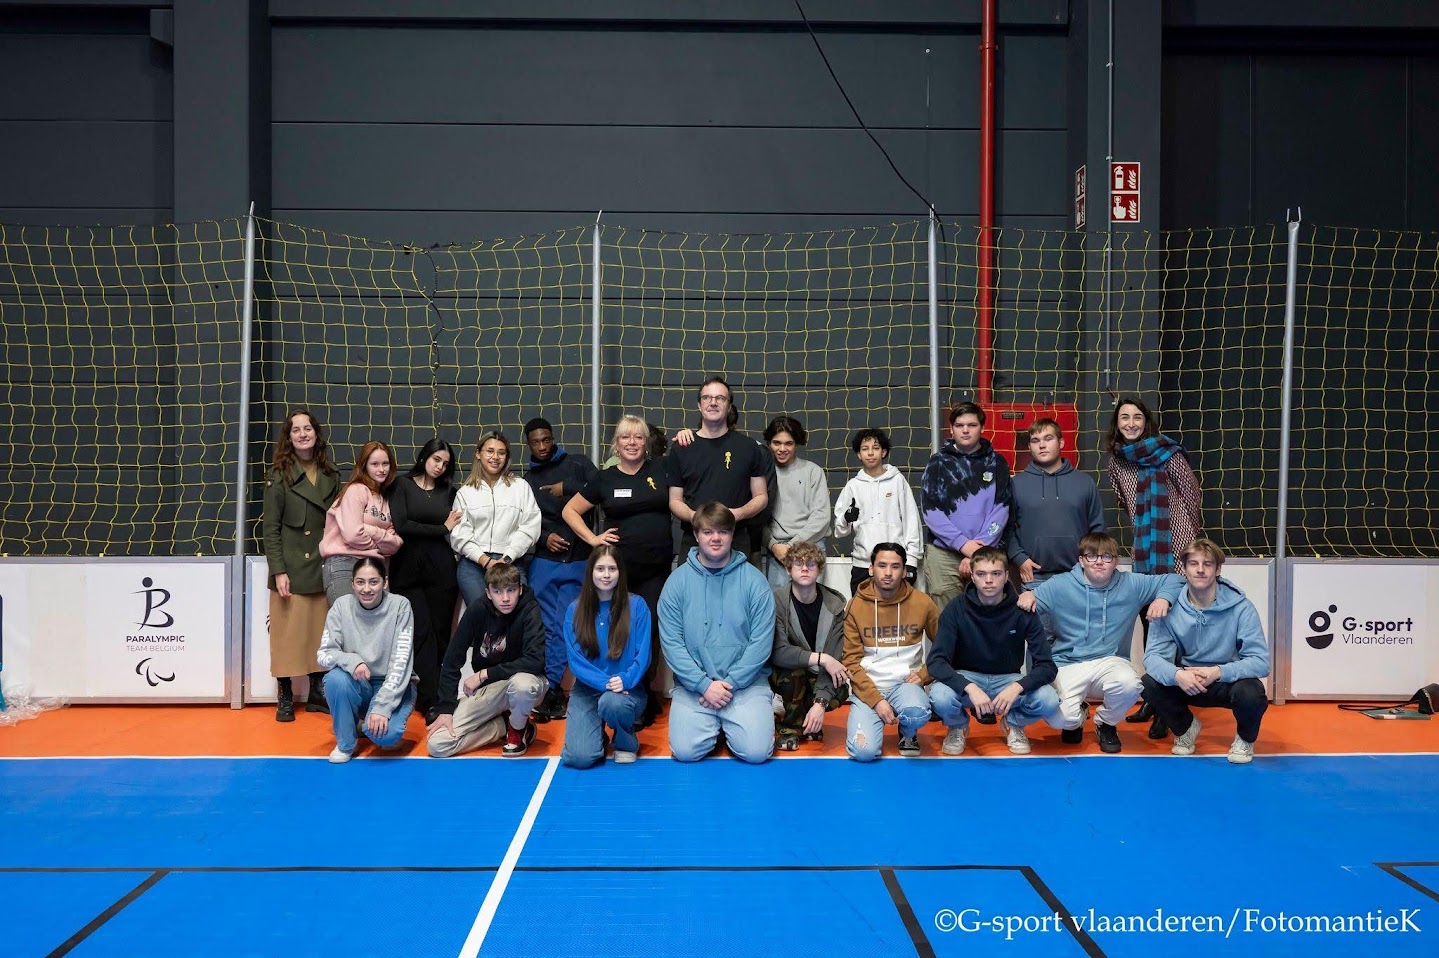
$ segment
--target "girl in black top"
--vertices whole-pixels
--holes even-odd
[[[389,492],[392,522],[404,543],[393,559],[390,580],[392,593],[406,597],[414,611],[414,672],[418,679],[416,708],[430,723],[438,698],[440,666],[449,641],[458,595],[455,573],[456,560],[449,543],[449,532],[458,524],[461,514],[453,509],[455,459],[451,445],[438,437],[424,444],[411,471],[395,483]]]
[[[589,545],[615,544],[624,562],[630,591],[644,599],[651,612],[651,657],[645,680],[646,687],[652,688],[661,659],[657,602],[673,563],[672,515],[669,508],[669,479],[663,461],[647,457],[651,432],[644,419],[633,414],[623,416],[617,425],[612,449],[619,461],[600,472],[599,476],[570,499],[562,513],[569,527]],[[662,696],[657,692],[650,697],[636,728],[648,727],[662,711]],[[599,535],[589,528],[583,517],[597,505],[603,510],[605,528]]]

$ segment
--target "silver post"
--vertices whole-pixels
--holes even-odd
[[[600,435],[601,335],[601,223],[602,211],[598,211],[594,227],[592,245],[591,377],[590,446],[591,459],[597,465],[601,462],[600,451],[601,442]]]
[[[939,379],[939,331],[938,286],[937,214],[931,205],[929,217],[928,246],[929,342],[930,398],[932,441],[932,452],[938,452],[941,444],[941,434],[939,424],[940,396]]]
[[[231,604],[229,650],[230,654],[228,692],[232,709],[242,708],[244,698],[244,668],[247,649],[245,619],[247,516],[248,431],[250,426],[251,363],[253,338],[255,255],[256,226],[255,205],[252,200],[246,220],[242,311],[241,322],[240,381],[237,416],[237,458],[235,488],[235,534],[234,557],[231,572]]]
[[[1107,120],[1106,163],[1103,172],[1106,184],[1104,217],[1107,225],[1103,258],[1104,271],[1102,341],[1104,388],[1113,390],[1112,336],[1112,284],[1114,229],[1112,208],[1114,145],[1115,0],[1110,0],[1108,7],[1108,54],[1106,66],[1107,84]]]
[[[1298,237],[1302,214],[1302,208],[1288,224],[1287,259],[1281,394],[1281,413],[1278,466],[1275,566],[1276,595],[1271,600],[1271,632],[1272,660],[1275,664],[1275,702],[1282,705],[1289,690],[1290,676],[1289,652],[1291,645],[1289,615],[1281,615],[1279,598],[1292,595],[1291,576],[1287,561],[1287,504],[1289,488],[1293,370],[1293,354],[1297,292]]]

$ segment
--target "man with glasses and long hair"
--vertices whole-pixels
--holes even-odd
[[[1055,576],[1018,597],[1018,606],[1028,612],[1040,611],[1051,619],[1052,651],[1058,673],[1053,685],[1061,706],[1049,724],[1061,730],[1061,740],[1068,745],[1081,743],[1089,698],[1103,699],[1095,715],[1095,733],[1102,752],[1116,753],[1122,750],[1116,727],[1141,694],[1143,686],[1128,657],[1134,621],[1143,608],[1150,620],[1163,618],[1182,592],[1185,580],[1174,574],[1148,575],[1118,571],[1118,543],[1106,533],[1091,533],[1079,539],[1079,563],[1066,574]]]

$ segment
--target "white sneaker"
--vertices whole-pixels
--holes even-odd
[[[941,750],[943,755],[958,756],[964,752],[967,740],[967,727],[952,727],[948,731],[942,743]]]
[[[634,763],[637,759],[637,753],[632,751],[616,750],[614,753],[614,760],[616,764],[629,764]]]
[[[1228,755],[1228,761],[1233,764],[1247,764],[1251,762],[1253,757],[1253,744],[1244,740],[1237,735],[1230,747]]]
[[[777,692],[772,692],[772,711],[775,716],[782,716],[784,713],[784,701],[781,695]]]
[[[1193,717],[1188,730],[1182,735],[1176,735],[1171,748],[1171,754],[1178,756],[1189,756],[1195,752],[1197,739],[1201,730],[1201,723],[1197,717]]]
[[[345,751],[336,746],[329,755],[329,762],[332,764],[344,764],[351,760],[353,752]]]
[[[1031,745],[1023,728],[1013,726],[1006,724],[1006,739],[1009,750],[1014,754],[1021,755],[1031,753]]]

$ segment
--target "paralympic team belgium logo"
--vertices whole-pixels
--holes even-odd
[[[152,653],[183,652],[185,636],[180,633],[149,631],[171,629],[175,624],[175,617],[164,608],[173,598],[171,591],[155,584],[154,578],[147,576],[141,579],[142,589],[135,592],[136,596],[143,596],[143,611],[137,623],[137,632],[126,636],[126,645],[129,650]],[[159,665],[153,653],[139,660],[133,671],[152,688],[177,680],[174,667]]]

